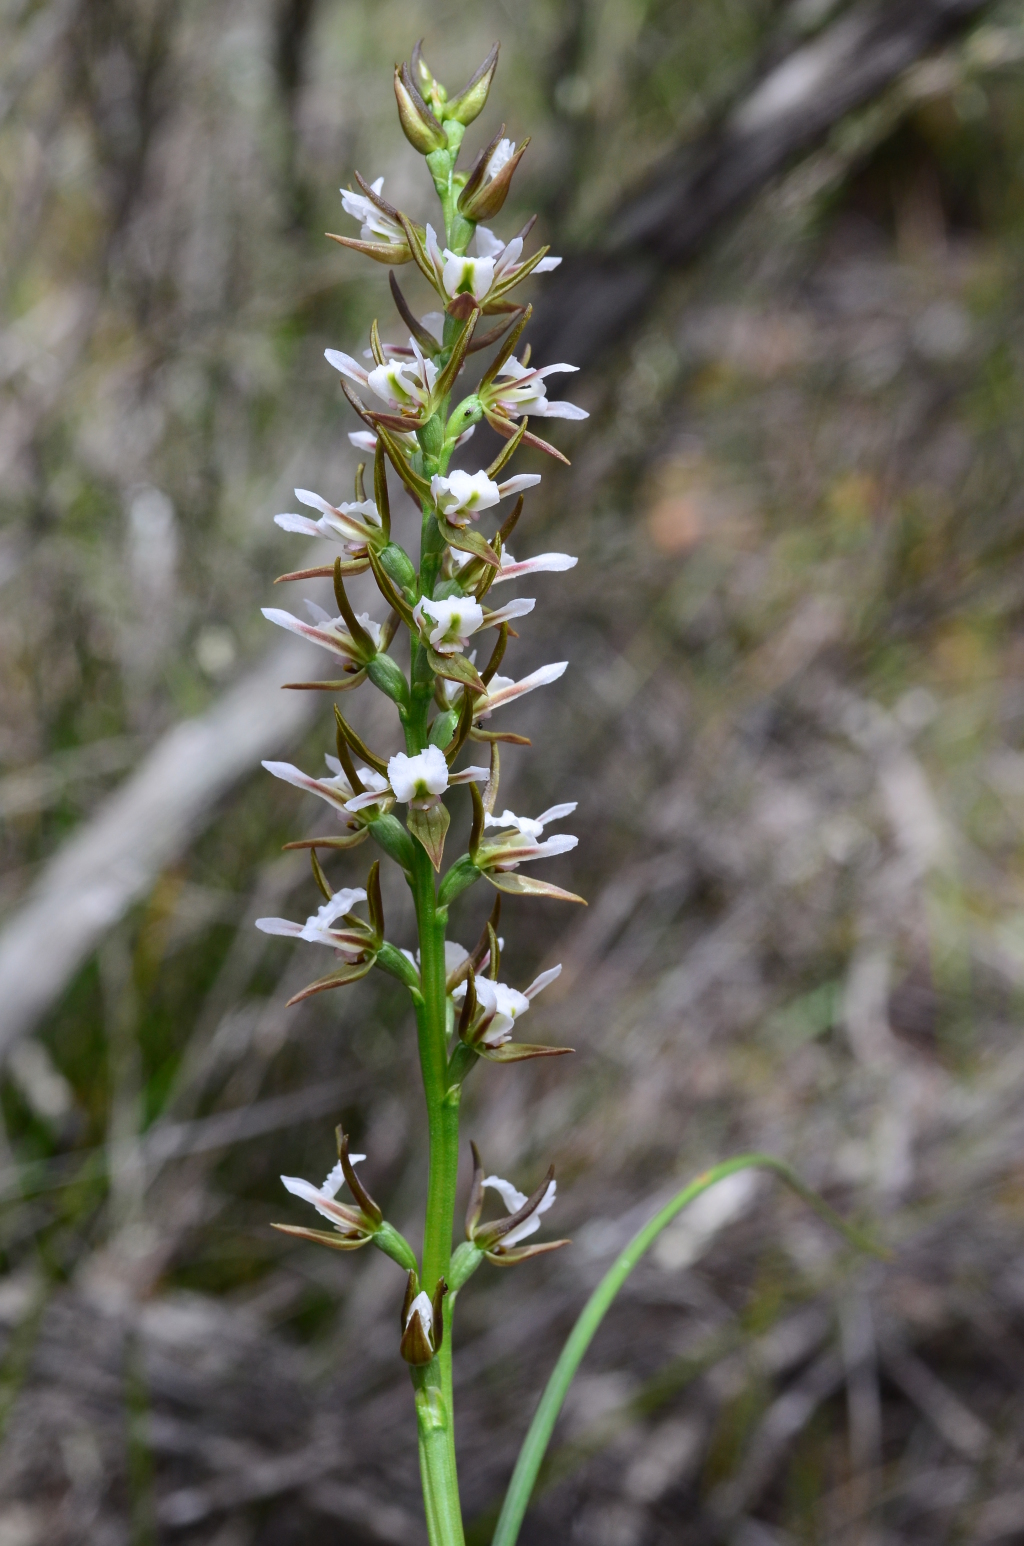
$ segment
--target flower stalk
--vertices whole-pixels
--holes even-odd
[[[393,77],[401,129],[424,160],[441,208],[439,231],[388,202],[381,177],[342,191],[343,210],[359,222],[359,235],[333,235],[339,244],[386,266],[401,329],[394,342],[374,323],[362,358],[333,349],[324,351],[359,422],[350,441],[373,459],[371,494],[360,464],[350,502],[297,488],[296,501],[312,514],[282,512],[275,521],[286,532],[339,544],[334,563],[293,570],[281,582],[331,578],[335,612],[307,600],[305,618],[283,608],[265,608],[267,620],[325,649],[336,661],[336,678],[286,685],[337,694],[370,685],[395,707],[395,746],[374,749],[334,702],[334,745],[324,773],[268,761],[267,772],[324,802],[335,830],[286,845],[307,848],[320,900],[305,922],[264,917],[257,927],[333,952],[334,966],[293,997],[293,1003],[383,971],[402,983],[412,1002],[430,1145],[422,1245],[419,1257],[373,1199],[339,1128],[337,1163],[321,1185],[283,1176],[285,1187],[331,1226],[277,1225],[286,1233],[339,1251],[378,1247],[407,1274],[395,1352],[410,1366],[426,1516],[431,1546],[462,1546],[452,1385],[452,1330],[457,1295],[480,1266],[514,1267],[569,1242],[536,1238],[557,1196],[553,1168],[530,1193],[485,1169],[476,1147],[464,1242],[454,1251],[462,1087],[481,1065],[565,1055],[573,1049],[520,1041],[517,1022],[561,970],[553,966],[522,990],[501,979],[504,943],[498,931],[503,896],[580,904],[583,898],[521,868],[572,851],[575,835],[545,830],[574,814],[574,800],[526,817],[498,804],[502,745],[529,746],[529,739],[491,720],[525,694],[559,681],[568,662],[555,662],[519,677],[498,674],[518,623],[536,607],[533,596],[491,597],[492,586],[571,570],[576,557],[557,552],[514,558],[507,545],[523,514],[525,493],[542,481],[537,473],[512,472],[508,464],[527,445],[566,463],[565,454],[529,429],[530,418],[584,420],[585,409],[547,396],[547,378],[576,370],[568,363],[533,366],[523,336],[532,311],[516,294],[523,283],[558,266],[545,246],[526,253],[534,221],[506,240],[479,222],[500,215],[529,141],[512,142],[502,125],[466,172],[458,166],[465,130],[483,110],[498,62],[496,47],[461,91],[452,94],[436,79],[418,47]],[[415,952],[388,938],[376,859],[362,888],[334,888],[320,861],[368,841],[398,867],[412,892],[417,935]],[[472,952],[448,938],[450,906],[480,880],[496,892],[491,917]],[[420,551],[410,555],[395,538],[392,525],[394,477],[420,512]],[[448,794],[460,784],[469,787],[473,809],[463,849],[453,854]],[[464,450],[482,420],[505,441],[486,468]],[[378,588],[379,604],[357,613],[345,588],[348,577],[368,572]],[[403,265],[417,272],[430,291],[429,310],[418,311],[394,277]],[[533,1480],[520,1468],[513,1513],[503,1516],[503,1540],[512,1541]],[[461,397],[462,375],[489,348],[496,353]],[[467,751],[487,746],[486,765],[462,764]],[[485,1217],[490,1192],[500,1198],[505,1215]]]

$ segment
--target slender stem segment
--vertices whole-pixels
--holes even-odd
[[[627,1277],[667,1225],[696,1198],[726,1177],[747,1169],[762,1169],[774,1172],[824,1219],[860,1249],[882,1254],[872,1241],[846,1223],[782,1161],[767,1155],[755,1153],[732,1158],[703,1173],[677,1194],[630,1241],[592,1293],[578,1319],[550,1377],[519,1454],[491,1546],[515,1546],[554,1427],[574,1375],[604,1317]]]
[[[459,1157],[459,1086],[448,1089],[445,938],[448,908],[438,907],[435,874],[427,851],[414,839],[414,860],[410,880],[416,912],[419,945],[421,1002],[417,1007],[418,1044],[428,1116],[429,1148],[428,1188],[421,1279],[422,1286],[431,1297],[439,1279],[449,1277]],[[461,1546],[464,1540],[455,1460],[452,1376],[451,1311],[446,1305],[444,1338],[438,1355],[424,1371],[414,1370],[420,1459],[430,1546]],[[434,683],[422,647],[414,638],[411,658],[412,704],[405,725],[408,752],[414,756],[427,745],[427,713]],[[420,578],[430,568],[436,523],[425,524]],[[425,576],[431,594],[436,571]]]

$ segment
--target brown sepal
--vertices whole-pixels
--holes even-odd
[[[324,1245],[334,1250],[347,1251],[356,1250],[367,1244],[371,1238],[369,1234],[353,1239],[337,1234],[305,1227],[278,1223],[271,1223],[270,1227],[282,1233],[311,1242]]]
[[[542,1242],[532,1246],[513,1247],[506,1251],[486,1252],[488,1261],[497,1266],[504,1267],[513,1266],[534,1257],[549,1253],[571,1244],[569,1238],[546,1242]]]
[[[326,236],[340,245],[359,252],[384,265],[402,265],[413,260],[413,253],[408,243],[383,243],[369,242],[339,234],[327,232]]]
[[[333,899],[334,894],[328,882],[318,859],[315,848],[309,850],[314,879],[325,900],[329,902]]]
[[[381,774],[385,774],[387,770],[387,761],[373,753],[343,717],[335,706],[336,727],[344,737],[351,749],[371,767]]]
[[[383,1221],[382,1211],[360,1182],[349,1156],[349,1140],[340,1124],[336,1128],[337,1152],[349,1190],[362,1212],[375,1224],[379,1226]]]
[[[343,835],[321,836],[293,841],[283,845],[282,851],[323,848],[339,850],[350,849],[366,841],[370,834],[368,827],[359,827],[354,833]]]
[[[347,964],[339,970],[310,984],[287,1001],[286,1007],[290,1007],[313,995],[354,982],[368,974],[375,962],[372,956],[365,961],[353,964]]]
[[[556,1047],[509,1042],[493,1049],[482,1045],[475,1048],[480,1055],[490,1061],[508,1063],[546,1057],[558,1056],[573,1053],[575,1049],[568,1047]]]
[[[284,574],[276,578],[273,584],[301,580],[333,577],[335,570],[334,565],[324,565]],[[342,562],[342,573],[346,575],[355,575],[365,573],[369,566],[369,559],[360,558]]]
[[[477,1146],[472,1140],[470,1144],[474,1165],[473,1176],[467,1208],[466,1223],[466,1238],[472,1242],[474,1237],[474,1233],[482,1212],[484,1197],[483,1181],[485,1172]]]
[[[392,271],[389,275],[389,284],[396,307],[403,321],[417,341],[427,354],[434,355],[440,347],[436,339],[425,328],[409,306]]]

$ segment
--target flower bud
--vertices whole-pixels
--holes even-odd
[[[458,211],[468,219],[477,222],[494,217],[503,207],[517,166],[529,143],[529,137],[516,149],[511,142],[503,138],[504,124],[494,139],[476,159],[458,201]]]
[[[401,126],[409,142],[424,156],[447,147],[447,140],[444,130],[427,106],[413,81],[408,65],[395,66],[394,86]]]
[[[404,591],[410,591],[416,584],[416,570],[407,553],[398,544],[390,543],[381,549],[378,555],[381,566],[393,581]]]
[[[443,1300],[448,1291],[448,1286],[444,1279],[439,1279],[432,1299],[418,1287],[416,1273],[410,1270],[402,1315],[402,1335],[400,1345],[401,1357],[412,1366],[424,1366],[431,1362],[442,1344],[443,1336]]]
[[[485,106],[498,61],[499,45],[495,44],[481,65],[460,93],[446,103],[443,110],[444,119],[453,119],[467,127],[479,114]]]

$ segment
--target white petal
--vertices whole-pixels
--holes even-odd
[[[330,365],[344,375],[358,384],[365,386],[368,379],[367,373],[357,361],[347,354],[333,349],[327,349],[324,356]]]
[[[553,271],[561,264],[562,260],[561,256],[546,256],[534,267],[533,274],[541,274]]]
[[[323,535],[319,523],[299,514],[283,513],[275,516],[274,521],[281,529],[290,532],[315,537]]]
[[[471,766],[449,776],[449,785],[458,785],[476,781],[485,781],[489,776],[489,769],[475,766]]]
[[[504,498],[539,484],[541,480],[541,475],[535,474],[521,474],[512,477],[498,486],[500,495]]]
[[[549,970],[538,975],[534,980],[524,991],[527,998],[532,999],[555,980],[561,973],[563,967],[559,964]]]
[[[589,412],[565,400],[547,400],[542,403],[532,405],[530,411],[532,416],[537,416],[557,418],[565,420],[579,421],[589,418]]]
[[[323,1199],[323,1193],[310,1182],[302,1178],[281,1175],[280,1179],[289,1193],[314,1204],[314,1206]]]
[[[351,444],[355,447],[372,454],[376,451],[377,437],[368,431],[352,431],[347,433]]]
[[[513,560],[507,564],[503,561],[511,555],[502,554],[502,565],[492,584],[496,584],[500,582],[533,573],[554,572],[565,572],[576,566],[578,559],[570,555],[558,553],[537,555],[535,558],[517,562]]]
[[[255,920],[255,927],[266,934],[296,937],[302,934],[303,925],[285,919],[272,917],[266,917]]]
[[[509,1182],[498,1176],[494,1175],[484,1179],[482,1184],[484,1188],[490,1188],[496,1190],[502,1198],[508,1213],[513,1214],[527,1202],[527,1195],[521,1193]]]
[[[502,607],[487,615],[484,621],[484,626],[488,627],[499,626],[502,622],[524,616],[532,612],[535,606],[535,598],[517,598]]]
[[[334,514],[335,510],[326,499],[312,491],[296,488],[294,493],[297,500],[308,507],[315,508],[323,514]]]
[[[571,814],[577,809],[578,802],[574,801],[550,807],[537,818],[538,823],[543,827],[553,822]]]
[[[576,847],[579,841],[577,836],[564,834],[554,836],[537,845],[536,853],[530,858],[552,857],[570,851]]]

